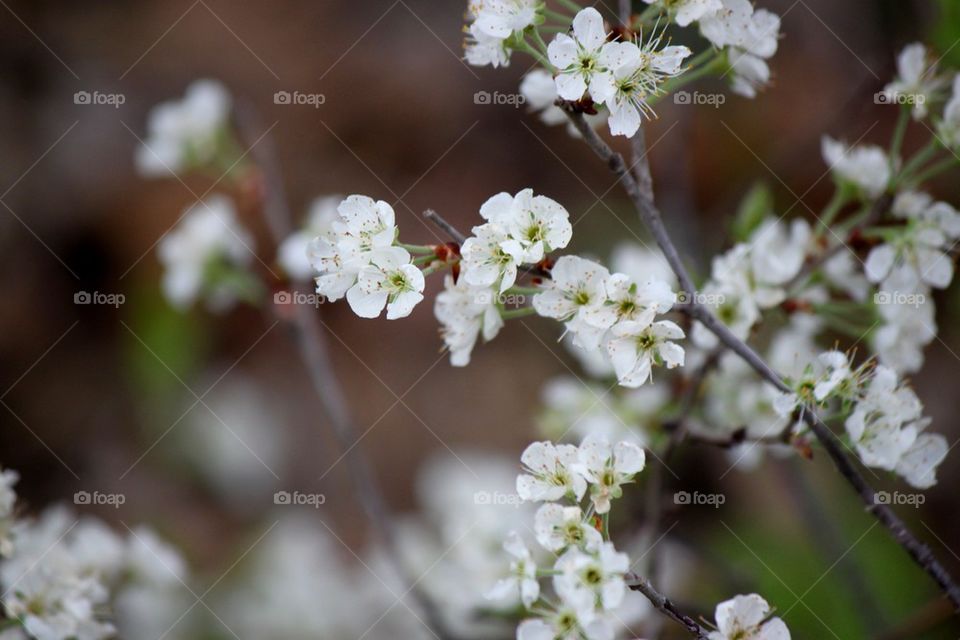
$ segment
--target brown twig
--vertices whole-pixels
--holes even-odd
[[[626,584],[630,589],[642,593],[653,605],[659,611],[687,629],[690,634],[701,640],[707,640],[709,636],[707,631],[695,620],[681,611],[670,599],[653,587],[649,580],[633,574],[626,574]]]
[[[627,167],[621,155],[613,150],[586,122],[581,114],[570,108],[565,108],[566,113],[587,144],[609,167],[619,179],[642,220],[650,231],[678,279],[682,290],[690,294],[691,304],[679,308],[700,322],[728,348],[736,353],[764,379],[781,391],[790,390],[777,373],[745,343],[737,337],[704,306],[696,302],[693,283],[663,223],[661,215],[654,202],[652,193],[644,190]],[[875,498],[875,492],[847,455],[835,434],[820,419],[811,407],[804,407],[803,417],[826,451],[839,472],[852,486],[868,509],[885,527],[921,568],[930,575],[953,604],[955,609],[960,613],[960,588],[945,568],[936,558],[928,545],[918,539],[888,505],[878,503]],[[645,155],[635,159],[638,164],[647,162]]]

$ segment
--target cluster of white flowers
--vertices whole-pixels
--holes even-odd
[[[846,431],[865,465],[895,472],[916,488],[927,489],[936,483],[936,468],[944,459],[950,447],[943,435],[923,433],[931,420],[922,416],[923,406],[913,390],[901,383],[893,370],[881,365],[877,366],[865,390],[861,392],[854,410],[845,422]]]
[[[587,92],[593,103],[606,105],[610,113],[609,122],[611,134],[632,137],[640,127],[643,116],[653,113],[647,99],[660,94],[662,81],[681,73],[683,60],[692,53],[686,46],[661,46],[663,32],[636,43],[629,41],[609,42],[602,15],[591,7],[578,12],[573,21],[573,35],[558,34],[548,47],[548,60],[558,71],[555,80],[558,97],[570,101],[580,101]]]
[[[709,634],[709,640],[790,640],[791,636],[787,627],[781,618],[772,616],[772,611],[767,601],[757,594],[736,596],[717,605],[715,612],[715,618],[717,629]]]
[[[186,567],[179,554],[147,529],[135,528],[127,538],[122,538],[97,519],[76,516],[64,507],[50,507],[37,519],[18,518],[10,525],[0,566],[0,586],[3,610],[18,626],[9,631],[11,639],[58,640],[99,640],[119,636],[138,637],[148,627],[160,627],[160,631],[176,621],[176,615],[166,620],[164,604],[182,598]],[[15,499],[9,488],[16,476],[8,471],[2,475],[4,485],[1,508]],[[137,606],[145,597],[152,603],[147,611]],[[5,519],[13,519],[11,506]],[[111,621],[104,617],[109,610]]]
[[[178,174],[197,168],[204,168],[217,162],[229,138],[227,129],[231,106],[231,96],[219,82],[208,80],[199,80],[189,86],[183,100],[159,104],[151,111],[148,121],[148,137],[136,153],[136,165],[144,176],[164,176],[171,173]]]
[[[228,308],[244,293],[238,274],[242,274],[254,257],[252,235],[239,223],[233,203],[224,196],[214,195],[193,205],[186,210],[178,226],[165,235],[158,246],[158,256],[164,268],[162,283],[163,292],[172,305],[181,309],[189,307],[200,298],[204,298],[212,309],[221,310]]]
[[[884,323],[874,336],[873,341],[881,361],[900,372],[915,372],[923,363],[922,349],[937,335],[934,320],[935,307],[930,288],[944,289],[951,283],[954,273],[953,260],[949,253],[960,238],[960,214],[946,202],[936,202],[927,194],[907,191],[897,195],[892,210],[894,217],[903,221],[903,225],[884,229],[884,242],[872,248],[865,264],[866,277],[880,287],[875,299]]]
[[[684,364],[684,349],[674,341],[685,337],[679,325],[667,320],[656,320],[657,316],[668,312],[678,298],[666,282],[653,278],[639,282],[623,273],[610,274],[601,264],[576,256],[562,256],[551,269],[551,279],[544,283],[544,291],[534,296],[532,303],[538,314],[564,322],[576,345],[584,350],[603,353],[609,360],[621,385],[633,388],[638,387],[651,379],[653,366],[673,368]]]
[[[577,446],[546,441],[532,443],[520,456],[526,472],[516,480],[517,493],[525,501],[546,502],[535,512],[533,529],[539,546],[558,556],[551,571],[553,591],[559,599],[558,605],[541,596],[541,586],[534,555],[515,531],[508,534],[503,547],[512,558],[508,577],[499,580],[487,595],[494,600],[516,595],[528,611],[536,610],[538,617],[522,621],[517,630],[518,640],[531,640],[550,637],[585,637],[594,640],[612,639],[614,632],[611,621],[613,614],[622,604],[627,590],[624,578],[630,564],[628,556],[618,551],[594,525],[593,514],[609,514],[612,500],[622,497],[622,484],[630,483],[645,465],[645,452],[633,442],[622,441],[612,447],[607,440],[590,437]],[[584,511],[581,502],[589,492],[590,506]]]
[[[690,5],[683,19],[689,19],[698,14],[701,34],[715,46],[726,50],[728,62],[733,73],[732,91],[749,98],[755,97],[757,90],[770,82],[770,72],[767,62],[777,51],[780,26],[780,17],[766,9],[756,9],[749,0],[721,0],[723,6],[713,11],[708,11],[703,5],[715,6],[715,2],[687,0],[684,4]]]
[[[395,212],[388,203],[360,195],[350,195],[337,206],[337,219],[331,222],[327,232],[314,238],[308,249],[313,269],[320,274],[316,279],[316,292],[333,301],[346,297],[351,309],[359,316],[365,318],[377,318],[386,306],[388,319],[406,318],[423,298],[424,277],[420,269],[414,265],[409,252],[396,244]]]
[[[470,64],[477,66],[505,66],[509,64],[511,48],[508,44],[508,40],[522,35],[523,31],[535,23],[538,17],[538,10],[541,4],[538,0],[472,0],[468,7],[469,24],[465,29],[468,36],[465,48],[465,57]]]
[[[778,220],[770,219],[759,226],[745,243],[739,243],[724,254],[714,258],[710,279],[698,294],[703,304],[714,309],[716,315],[739,339],[746,339],[754,325],[760,320],[762,310],[777,306],[785,300],[787,292],[784,286],[797,276],[804,264],[811,237],[810,225],[802,219],[796,219],[788,226]],[[691,338],[701,348],[713,348],[717,343],[716,337],[701,324],[695,323]]]

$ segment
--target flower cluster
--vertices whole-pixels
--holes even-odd
[[[386,307],[388,320],[406,317],[423,298],[424,278],[419,268],[414,265],[409,252],[396,244],[395,210],[387,203],[359,195],[352,195],[343,200],[337,208],[338,219],[330,223],[329,231],[316,237],[309,246],[309,253],[313,267],[318,274],[316,292],[333,301],[346,297],[351,308],[359,317],[376,319]]]
[[[715,46],[726,50],[728,63],[733,73],[732,91],[749,98],[755,97],[757,90],[769,82],[770,72],[767,62],[777,51],[780,25],[780,17],[766,9],[756,9],[749,0],[722,0],[722,8],[700,16],[699,21],[701,34]],[[685,4],[695,4],[690,0]],[[690,16],[692,12],[687,12],[686,17]],[[702,2],[699,4],[715,4]]]
[[[203,169],[216,164],[224,164],[229,160],[223,157],[231,151],[228,130],[228,121],[232,102],[229,94],[219,82],[208,80],[199,80],[189,86],[183,100],[160,104],[153,109],[148,118],[148,137],[137,151],[136,164],[142,175],[153,177],[184,173],[193,169]]]
[[[510,532],[503,547],[512,557],[509,576],[497,582],[487,596],[498,599],[517,594],[526,609],[537,613],[538,617],[525,620],[518,626],[517,637],[524,640],[546,637],[585,637],[597,640],[612,637],[611,615],[622,605],[627,588],[624,577],[630,565],[628,555],[617,551],[606,535],[596,528],[593,517],[596,513],[606,519],[612,500],[622,496],[622,485],[631,482],[645,465],[644,451],[633,443],[624,441],[612,446],[604,439],[587,438],[578,446],[539,441],[532,444],[520,456],[526,472],[517,478],[517,491],[522,500],[544,502],[536,512],[533,528],[538,545],[558,556],[551,571],[553,591],[559,599],[558,605],[541,596],[540,576],[533,555],[517,532]],[[589,492],[590,506],[584,511],[581,502]]]
[[[184,213],[178,226],[163,237],[158,246],[158,256],[165,269],[162,281],[163,292],[172,305],[182,309],[190,306],[200,298],[204,298],[212,309],[222,310],[230,307],[236,300],[244,297],[250,284],[244,276],[246,268],[254,257],[252,235],[238,222],[236,211],[231,201],[224,196],[214,195],[191,206]]]
[[[843,424],[864,465],[895,472],[916,488],[927,489],[936,483],[936,468],[944,459],[950,447],[943,435],[923,433],[931,420],[922,416],[923,406],[914,391],[899,381],[894,371],[881,365],[876,368],[865,389],[860,393],[853,411]]]
[[[810,227],[804,220],[796,219],[788,226],[777,220],[769,219],[758,227],[746,242],[737,244],[725,254],[715,257],[712,264],[711,277],[698,294],[704,304],[713,308],[718,318],[727,325],[738,338],[746,339],[754,325],[760,320],[762,311],[776,306],[785,300],[788,291],[783,287],[797,276],[804,264],[811,235]],[[697,322],[692,332],[692,340],[701,348],[711,348],[717,344],[716,337]]]
[[[470,64],[477,66],[508,66],[511,48],[510,44],[538,19],[538,6],[542,4],[537,0],[473,0],[468,7],[468,17],[470,22],[466,28],[467,40],[465,47],[465,57]]]
[[[6,470],[0,476],[0,522],[5,527],[0,562],[0,585],[3,611],[20,628],[10,631],[12,638],[32,638],[36,640],[99,640],[115,637],[118,632],[125,637],[137,636],[161,615],[164,603],[178,599],[187,569],[179,554],[147,529],[133,529],[127,538],[120,537],[100,521],[92,518],[79,518],[63,507],[51,507],[37,518],[14,518],[12,509],[15,498],[11,488],[17,474]],[[146,611],[139,606],[145,600],[152,604]],[[104,613],[109,609],[113,620],[107,621]]]

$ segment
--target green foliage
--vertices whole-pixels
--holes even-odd
[[[741,201],[734,219],[731,232],[736,242],[745,242],[755,229],[760,226],[764,219],[773,212],[774,201],[772,192],[766,182],[758,182],[750,189]]]

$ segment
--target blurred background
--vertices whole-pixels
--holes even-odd
[[[463,3],[416,0],[225,2],[221,0],[86,2],[5,0],[0,8],[0,381],[0,464],[20,471],[19,493],[32,512],[84,490],[124,494],[123,506],[78,507],[115,525],[148,523],[182,549],[202,585],[216,579],[274,520],[273,492],[294,489],[325,494],[317,515],[340,542],[332,551],[348,563],[370,541],[363,512],[351,493],[346,469],[285,329],[252,309],[221,315],[173,311],[160,296],[156,243],[215,179],[144,181],[132,162],[151,105],[180,96],[194,78],[219,78],[239,101],[251,104],[280,154],[289,200],[301,216],[317,195],[360,193],[393,203],[405,242],[434,242],[435,234],[419,220],[423,209],[434,208],[463,230],[476,223],[478,206],[493,193],[530,187],[565,204],[576,222],[572,251],[605,257],[620,240],[646,240],[625,198],[603,166],[561,127],[547,127],[520,105],[476,103],[476,91],[515,93],[528,62],[518,55],[507,70],[469,68],[461,60]],[[820,135],[887,144],[896,113],[872,98],[894,74],[894,56],[905,43],[924,39],[946,55],[943,65],[960,65],[960,15],[952,2],[889,0],[764,0],[760,5],[783,16],[781,48],[772,62],[774,85],[752,102],[731,95],[720,107],[662,104],[647,133],[658,197],[688,262],[704,277],[740,199],[759,180],[775,192],[778,211],[811,219],[832,193],[820,151]],[[722,490],[730,497],[717,513],[704,510],[665,515],[677,546],[695,550],[690,587],[680,599],[712,619],[712,604],[737,592],[757,591],[789,611],[785,617],[797,638],[869,637],[844,575],[852,565],[866,572],[887,626],[925,629],[944,617],[933,587],[873,521],[823,457],[797,462],[847,543],[833,556],[815,544],[816,532],[776,464],[718,477],[730,466],[722,451],[686,449],[676,463],[675,490]],[[471,366],[453,370],[442,352],[430,304],[423,304],[405,322],[358,321],[345,304],[322,307],[335,362],[368,455],[393,510],[412,513],[424,505],[415,488],[423,463],[494,452],[512,463],[535,434],[544,381],[577,368],[551,323],[513,322],[493,343],[476,348]],[[957,287],[937,295],[939,339],[927,349],[927,365],[913,380],[937,431],[957,441]],[[960,521],[956,518],[958,470],[951,454],[921,508],[898,509],[956,575],[960,574]],[[244,224],[255,230],[259,257],[269,265],[276,256],[255,208],[240,206]],[[277,91],[324,94],[321,106],[274,104]],[[123,294],[121,306],[74,304],[77,292]],[[78,91],[121,94],[121,106],[74,103]],[[960,626],[948,622],[902,637],[957,638]],[[950,175],[938,185],[938,198],[960,203],[959,185]],[[907,137],[908,150],[926,142],[922,129]],[[242,437],[226,432],[212,412]]]

